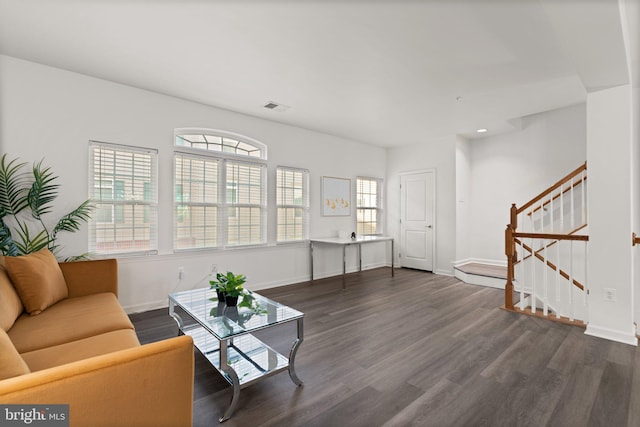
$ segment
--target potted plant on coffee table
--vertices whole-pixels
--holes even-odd
[[[246,277],[242,274],[235,275],[233,272],[227,272],[226,274],[218,273],[215,281],[210,281],[211,287],[216,289],[218,296],[218,300],[220,301],[224,300],[227,306],[237,306],[238,297],[243,293],[244,289],[242,286],[246,281]]]

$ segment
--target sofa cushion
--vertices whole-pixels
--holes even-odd
[[[21,315],[10,330],[8,334],[20,354],[44,348],[62,344],[121,329],[135,329],[113,293],[102,293],[85,296],[65,299],[55,304],[37,316]]]
[[[25,310],[15,288],[14,287],[9,278],[4,267],[0,266],[0,329],[7,331],[11,328],[17,318]]]
[[[136,347],[140,345],[134,330],[130,329],[122,329],[70,342],[21,354],[22,358],[32,372],[104,354],[129,348]]]
[[[5,265],[8,273],[18,293],[27,312],[35,316],[52,305],[68,296],[68,290],[62,272],[54,255],[47,249],[43,249],[37,252],[17,257],[5,257]]]
[[[30,373],[30,371],[27,365],[16,349],[4,330],[0,329],[0,380],[17,376]]]

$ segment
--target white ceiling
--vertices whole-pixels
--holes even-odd
[[[218,107],[386,147],[420,142],[451,134],[473,135],[478,127],[489,127],[490,133],[506,131],[523,116],[582,102],[588,91],[629,82],[618,0],[426,0],[422,1],[312,0],[0,0],[0,53]],[[292,107],[283,113],[262,108],[270,100]]]

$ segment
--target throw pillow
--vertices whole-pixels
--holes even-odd
[[[8,276],[4,267],[0,266],[0,329],[7,331],[11,328],[16,320],[24,310],[22,303],[15,289]]]
[[[13,345],[10,339],[4,330],[0,329],[0,380],[17,376],[30,373],[30,371],[28,367]]]
[[[47,248],[34,253],[16,257],[5,257],[5,263],[7,271],[27,312],[33,315],[37,315],[48,307],[63,299],[67,298],[68,291],[63,274],[54,255]]]

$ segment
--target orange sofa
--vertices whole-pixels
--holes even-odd
[[[118,426],[135,427],[140,426],[167,427],[190,426],[192,421],[194,364],[193,341],[188,335],[140,346],[132,324],[118,301],[117,260],[110,259],[59,264],[66,287],[66,297],[35,313],[21,305],[25,298],[19,287],[11,282],[17,280],[9,267],[0,267],[0,404],[69,404],[70,426]]]

